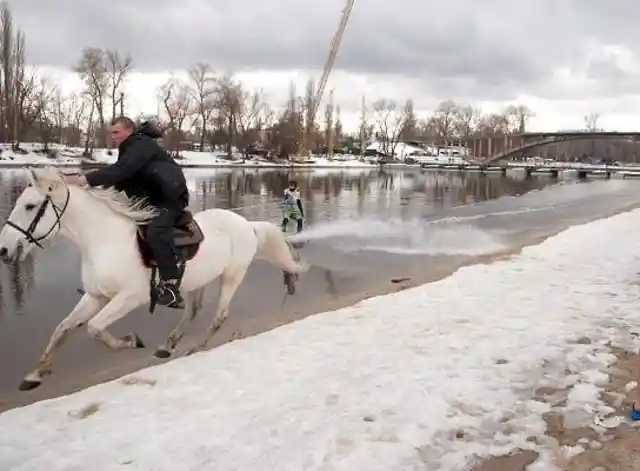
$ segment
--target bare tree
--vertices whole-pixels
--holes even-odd
[[[50,103],[53,89],[53,82],[45,78],[38,77],[35,73],[30,73],[27,78],[20,79],[20,85],[14,91],[16,102],[16,109],[18,112],[15,116],[15,134],[14,140],[16,147],[21,142],[44,115]]]
[[[336,144],[340,147],[343,134],[343,127],[341,117],[341,109],[339,105],[337,105],[335,111],[335,120],[333,130],[334,128],[333,136]]]
[[[58,143],[63,144],[65,132],[64,131],[68,124],[69,119],[66,113],[65,102],[65,98],[59,88],[57,86],[53,93],[50,109],[53,126],[55,130]]]
[[[46,79],[42,79],[39,85],[37,94],[35,96],[35,110],[34,122],[27,125],[30,126],[37,123],[38,131],[38,137],[43,146],[45,152],[49,150],[49,144],[60,131],[62,123],[59,115],[61,108],[59,101],[60,95],[59,90],[54,82]]]
[[[317,104],[316,101],[316,97],[315,82],[311,79],[307,80],[305,96],[303,101],[304,117],[304,121],[302,133],[302,142],[298,154],[302,151],[307,153],[311,151],[315,150],[314,136],[316,129],[315,117]]]
[[[216,101],[218,88],[216,79],[209,65],[205,63],[197,63],[190,68],[188,72],[192,83],[190,89],[191,96],[193,97],[195,109],[200,122],[200,151],[205,151],[205,140],[209,124],[216,108]]]
[[[122,88],[127,75],[129,73],[133,63],[133,59],[129,54],[121,55],[118,51],[106,50],[104,54],[105,72],[109,90],[110,99],[112,107],[112,119],[115,119],[118,114],[124,114],[116,112],[119,105],[122,111],[124,105],[123,101],[124,95]]]
[[[96,113],[96,104],[94,98],[87,94],[82,95],[86,100],[89,110],[85,123],[86,127],[85,130],[84,157],[89,157],[92,155],[95,144],[96,134],[96,123],[95,119]]]
[[[478,127],[478,134],[485,137],[491,137],[499,135],[506,135],[509,131],[509,120],[504,114],[492,113],[493,114],[484,115],[479,118]]]
[[[585,132],[598,132],[603,131],[599,124],[601,116],[599,113],[591,111],[584,119],[585,123]],[[596,143],[595,139],[591,139],[589,143],[589,153],[593,156],[596,152]]]
[[[455,122],[456,134],[463,140],[469,139],[475,132],[479,123],[481,111],[470,105],[458,107],[456,111],[456,118]]]
[[[261,97],[262,103],[256,124],[257,132],[257,141],[262,150],[266,149],[268,142],[268,130],[273,128],[276,123],[276,114],[273,109],[271,109],[268,103]],[[262,92],[259,96],[263,97]]]
[[[161,88],[160,94],[167,119],[167,122],[163,130],[165,133],[165,146],[172,152],[178,155],[180,148],[180,144],[184,137],[185,133],[184,127],[188,120],[193,116],[194,110],[194,99],[187,84],[180,81],[172,77]]]
[[[376,125],[376,139],[380,142],[382,152],[389,156],[394,157],[405,118],[405,114],[397,109],[397,103],[392,100],[384,99],[380,99],[373,103],[373,108],[374,118]]]
[[[243,92],[239,101],[241,105],[237,117],[237,131],[239,139],[239,145],[242,151],[243,163],[248,156],[250,146],[260,139],[261,124],[261,120],[264,105],[260,92],[251,93]]]
[[[237,139],[238,129],[238,120],[244,104],[245,94],[241,84],[232,76],[223,76],[218,79],[218,85],[217,102],[216,106],[219,118],[220,127],[225,137],[225,148],[228,155],[231,156],[233,147],[238,145]]]
[[[418,137],[418,120],[415,112],[413,100],[410,99],[406,101],[404,109],[404,118],[402,128],[400,134],[400,140],[416,140]]]
[[[507,119],[509,123],[507,133],[525,133],[529,121],[534,115],[533,111],[525,105],[511,105],[507,107],[503,114]]]
[[[444,142],[445,146],[449,144],[449,141],[453,134],[455,127],[455,122],[458,111],[458,107],[455,102],[450,99],[439,104],[435,111],[433,118],[439,135]]]
[[[24,117],[31,114],[33,110],[26,110],[24,106],[31,105],[33,98],[33,94],[37,92],[35,74],[27,71],[25,53],[25,36],[21,30],[14,28],[12,16],[8,2],[4,1],[0,4],[0,139],[5,142],[11,142],[14,148],[18,146],[21,135],[25,135],[24,122]]]
[[[432,145],[437,144],[440,138],[438,127],[436,119],[432,116],[428,116],[419,122],[418,129],[419,136],[427,142]]]
[[[109,77],[106,64],[104,51],[99,48],[90,48],[83,49],[81,56],[74,70],[84,82],[86,86],[85,93],[89,96],[93,103],[93,111],[97,119],[97,127],[99,131],[97,135],[100,147],[106,147],[105,107],[105,103],[109,87]]]
[[[368,122],[367,110],[366,103],[366,97],[362,95],[361,109],[361,113],[359,125],[359,131],[358,135],[359,143],[359,149],[361,158],[363,158],[365,153],[366,143],[370,141],[372,137],[373,133],[373,127]]]
[[[64,130],[64,141],[67,145],[74,146],[81,146],[82,130],[88,116],[88,107],[87,101],[81,94],[73,93],[65,98],[63,105],[64,110],[63,112],[67,120]]]
[[[3,2],[0,8],[0,26],[1,30],[0,51],[0,60],[2,68],[3,83],[2,92],[2,113],[0,113],[0,119],[2,119],[2,140],[6,142],[8,140],[13,141],[15,136],[14,121],[16,113],[16,104],[15,89],[17,84],[15,74],[15,41],[13,27],[12,15],[7,2]]]
[[[599,125],[601,116],[598,112],[591,112],[584,117],[584,122],[585,126],[584,127],[585,131],[590,132],[597,132],[602,130]]]
[[[325,136],[324,140],[327,150],[328,155],[333,155],[334,121],[334,113],[335,109],[334,104],[332,100],[327,104],[325,110]]]

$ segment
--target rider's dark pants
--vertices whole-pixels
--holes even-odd
[[[174,245],[174,227],[184,211],[181,209],[165,208],[157,208],[160,212],[148,225],[146,233],[147,241],[154,260],[157,264],[160,277],[163,281],[170,280],[176,280],[180,278],[180,273],[177,263],[177,251]]]

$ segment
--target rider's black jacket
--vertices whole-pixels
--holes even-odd
[[[91,186],[113,187],[133,198],[144,198],[153,206],[183,209],[189,204],[189,192],[182,169],[155,140],[162,135],[150,125],[143,125],[120,144],[117,162],[92,172],[86,174],[87,183]]]

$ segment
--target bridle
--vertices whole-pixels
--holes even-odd
[[[24,229],[10,220],[7,220],[5,224],[13,228],[21,233],[27,238],[29,242],[41,248],[44,248],[40,242],[48,238],[56,228],[59,230],[61,229],[61,219],[65,212],[68,206],[70,198],[70,192],[68,186],[65,185],[66,192],[66,199],[64,204],[61,209],[53,202],[50,194],[47,194],[44,200],[40,205],[35,215],[27,229]],[[43,236],[35,237],[34,232],[50,204],[56,216],[56,220],[50,229]]]

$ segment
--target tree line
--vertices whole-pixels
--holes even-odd
[[[315,120],[312,110],[316,107],[314,82],[310,80],[303,93],[298,93],[295,84],[290,84],[288,101],[279,108],[272,108],[261,90],[251,90],[233,75],[219,74],[206,62],[191,65],[184,77],[171,76],[158,90],[158,113],[136,116],[138,121],[154,118],[164,133],[164,145],[173,152],[191,148],[200,150],[223,149],[230,153],[235,147],[246,153],[259,152],[285,157],[305,151],[331,153],[347,148],[357,153],[362,145],[377,140],[382,153],[393,156],[400,141],[412,141],[430,145],[467,144],[474,139],[501,138],[526,131],[534,112],[523,103],[506,106],[501,112],[485,113],[477,107],[443,100],[429,116],[418,116],[414,102],[410,99],[403,104],[383,97],[370,103],[363,102],[359,130],[351,134],[344,132],[339,107],[335,106],[331,97],[324,111],[324,119]],[[95,147],[108,147],[106,128],[110,120],[126,111],[125,84],[135,65],[130,53],[96,47],[84,47],[73,69],[85,85],[81,91],[63,95],[58,83],[27,66],[24,33],[14,26],[9,5],[4,1],[0,6],[0,142],[10,142],[15,148],[22,142],[41,142],[45,147],[52,142],[83,148],[88,156]],[[599,115],[592,113],[585,117],[583,131],[598,130]]]

